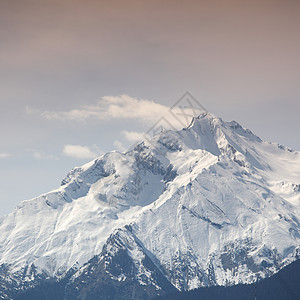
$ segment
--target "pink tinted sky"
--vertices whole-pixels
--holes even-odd
[[[113,149],[117,133],[125,129],[141,128],[138,123],[113,120],[112,122],[94,121],[79,125],[71,122],[51,122],[27,111],[67,111],[86,105],[94,105],[99,98],[108,95],[128,94],[133,97],[148,99],[170,107],[187,89],[209,110],[225,119],[235,119],[265,139],[279,142],[288,146],[299,149],[300,105],[300,1],[239,0],[185,1],[140,1],[18,0],[10,1],[0,0],[0,133],[2,141],[0,145],[0,187],[3,197],[3,213],[8,211],[18,202],[57,186],[61,178],[71,167],[83,162],[62,156],[62,148],[67,144],[94,145],[104,151]],[[21,178],[20,189],[15,189],[15,178]]]

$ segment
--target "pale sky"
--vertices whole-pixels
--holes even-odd
[[[60,182],[68,171],[107,151],[114,149],[126,149],[150,127],[160,115],[165,115],[170,107],[187,91],[191,92],[209,111],[225,120],[235,120],[262,138],[299,150],[300,108],[300,1],[256,1],[227,0],[207,1],[162,1],[40,0],[0,0],[0,165],[1,215],[8,213],[21,201],[32,198],[59,186]]]

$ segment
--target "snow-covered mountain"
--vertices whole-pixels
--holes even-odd
[[[139,144],[126,153],[110,152],[81,167],[73,169],[66,177],[58,189],[18,205],[14,211],[0,220],[0,289],[4,298],[14,291],[37,285],[48,277],[67,278],[68,283],[64,289],[65,299],[91,299],[97,294],[115,293],[114,297],[121,299],[151,297],[167,291],[177,290],[188,290],[204,286],[250,283],[273,274],[300,257],[300,153],[276,144],[263,141],[258,137],[235,122],[225,122],[207,112],[194,119],[189,127],[178,131],[167,131]]]

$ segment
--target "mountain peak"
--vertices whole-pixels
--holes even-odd
[[[207,112],[205,112],[193,118],[190,124],[187,128],[187,129],[192,128],[197,128],[196,130],[202,127],[204,128],[208,128],[212,131],[215,132],[217,128],[221,130],[222,131],[231,131],[236,134],[243,135],[243,136],[247,135],[247,138],[253,139],[254,138],[257,140],[261,141],[259,137],[256,136],[248,129],[243,128],[239,123],[233,120],[228,122],[224,122],[222,118],[216,116],[211,113]],[[200,131],[201,133],[201,128]]]
[[[211,113],[206,111],[198,115],[199,116],[194,116],[191,121],[190,124],[187,128],[191,128],[195,123],[200,122],[206,122],[210,123],[212,122],[219,123],[223,122],[222,119],[216,116]]]
[[[127,153],[110,152],[81,167],[70,172],[58,189],[31,200],[23,202],[10,214],[0,220],[0,263],[5,264],[11,274],[23,274],[30,266],[34,266],[36,273],[45,276],[60,276],[75,267],[82,267],[74,276],[84,274],[84,264],[95,255],[100,255],[96,268],[117,285],[126,277],[140,285],[152,281],[151,272],[158,272],[156,278],[164,277],[169,284],[180,290],[186,290],[203,286],[243,283],[249,283],[274,273],[280,268],[296,259],[300,240],[300,193],[299,189],[300,167],[300,152],[288,152],[276,145],[262,141],[235,121],[227,122],[209,113],[204,113],[192,119],[190,126],[179,131],[167,131],[139,144]],[[133,273],[117,269],[112,265],[108,274],[106,261],[119,263],[118,256],[131,260]],[[161,282],[153,280],[155,288],[162,288]],[[31,281],[35,279],[20,276],[20,281]]]

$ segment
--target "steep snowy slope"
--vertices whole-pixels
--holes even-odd
[[[0,258],[10,274],[23,271],[23,280],[33,280],[32,275],[24,273],[26,266],[35,266],[37,274],[45,276],[62,276],[71,268],[79,268],[95,255],[99,255],[72,276],[69,287],[70,299],[75,298],[73,287],[77,291],[83,290],[82,276],[88,276],[84,282],[92,281],[97,274],[118,282],[134,279],[139,286],[152,286],[155,291],[169,285],[162,281],[162,276],[178,290],[186,290],[204,286],[255,282],[257,278],[269,276],[297,258],[300,252],[300,153],[276,144],[265,142],[235,122],[225,122],[206,112],[194,119],[189,127],[178,132],[168,131],[138,145],[127,153],[110,152],[86,165],[72,170],[62,182],[62,186],[56,190],[32,200],[22,202],[11,214],[2,218],[0,222]],[[117,271],[113,258],[125,251],[131,260],[134,271]]]

